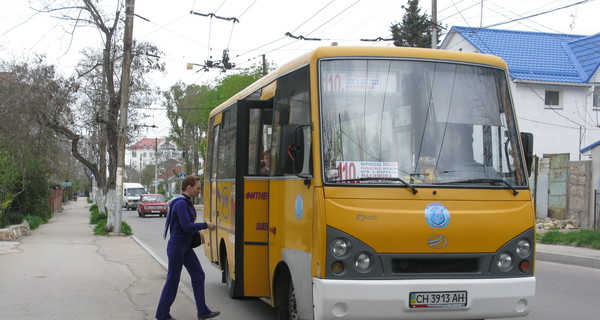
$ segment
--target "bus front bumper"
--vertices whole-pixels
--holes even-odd
[[[521,317],[525,316],[530,312],[535,294],[535,277],[525,277],[521,278],[478,279],[416,280],[337,280],[313,278],[314,320],[337,319],[361,319],[471,319]],[[409,308],[409,296],[411,292],[454,292],[457,291],[467,291],[467,305],[463,307],[435,308]]]

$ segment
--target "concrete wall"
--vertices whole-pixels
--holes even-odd
[[[600,176],[600,169],[596,169],[594,173],[592,168],[600,168],[590,160],[582,161],[570,161],[568,164],[568,174],[566,182],[566,195],[561,197],[555,197],[556,202],[558,198],[565,203],[555,204],[549,205],[549,199],[550,189],[549,176],[556,175],[559,170],[552,169],[551,160],[551,155],[546,155],[546,157],[537,160],[536,174],[534,176],[534,180],[531,184],[531,188],[535,197],[536,218],[543,219],[548,217],[563,220],[573,220],[577,227],[586,228],[594,228],[594,189],[600,190],[600,182],[597,177]],[[551,206],[564,208],[557,216],[557,212],[552,212]],[[600,159],[600,147],[598,149],[598,155],[595,159]],[[600,164],[600,160],[596,161]]]
[[[594,210],[589,206],[591,182],[591,173],[592,161],[575,161],[570,163],[569,170],[569,174],[567,200],[567,219],[580,221],[581,225],[588,228],[592,228],[593,216],[591,216],[592,220],[590,220],[590,212]]]

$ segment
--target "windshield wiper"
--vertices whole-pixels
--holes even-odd
[[[415,194],[419,191],[417,189],[402,179],[401,178],[391,177],[361,177],[363,178],[348,179],[333,181],[331,182],[345,182],[366,181],[396,181],[402,183],[403,185],[411,190],[413,194]]]
[[[473,183],[487,183],[494,184],[501,183],[508,187],[513,193],[514,196],[518,195],[519,192],[512,185],[506,181],[502,179],[501,179],[479,178],[481,179],[471,179],[455,181],[446,182],[438,183],[436,184],[452,184]]]

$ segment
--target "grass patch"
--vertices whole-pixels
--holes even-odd
[[[29,215],[25,216],[25,221],[26,219],[29,225],[31,231],[36,229],[42,224],[46,223],[48,221],[46,221],[42,218],[38,216],[32,215]]]
[[[100,213],[97,205],[95,204],[90,207],[89,211],[91,212],[90,219],[90,224],[95,224],[94,231],[94,235],[108,235],[109,231],[106,229],[108,214],[105,209],[105,213]],[[121,233],[125,234],[125,235],[129,236],[133,235],[132,228],[125,221],[121,221]]]
[[[579,247],[587,247],[595,249],[600,249],[600,234],[594,230],[583,229],[578,231],[565,233],[556,231],[549,231],[543,235],[539,236],[539,241],[544,244],[556,244],[573,245]]]
[[[108,217],[106,211],[104,213],[100,213],[98,207],[99,206],[95,204],[91,206],[89,210],[91,214],[89,223],[92,224],[99,224],[97,223],[103,220],[106,221]]]
[[[97,235],[101,235],[105,236],[108,235],[109,231],[106,227],[107,223],[107,222],[108,221],[105,219],[98,221],[94,229],[94,234]],[[121,233],[125,234],[125,235],[129,236],[133,235],[133,233],[131,228],[125,221],[121,221]]]

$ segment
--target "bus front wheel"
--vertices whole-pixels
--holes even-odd
[[[297,308],[296,297],[294,288],[293,284],[291,276],[287,284],[287,288],[283,288],[284,297],[282,297],[281,304],[278,310],[278,320],[299,320],[299,316]]]

